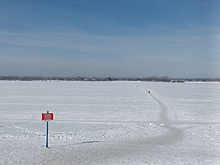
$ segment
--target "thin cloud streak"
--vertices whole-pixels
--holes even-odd
[[[24,48],[29,47],[41,49],[53,48],[62,50],[64,53],[70,51],[66,54],[88,54],[88,57],[96,55],[100,56],[107,54],[111,54],[112,56],[120,54],[126,56],[139,55],[145,56],[148,54],[156,55],[154,54],[164,54],[168,55],[177,52],[181,52],[188,56],[192,55],[189,51],[204,51],[204,46],[205,46],[211,49],[216,43],[216,38],[208,38],[204,35],[194,35],[181,32],[180,34],[176,33],[163,35],[153,36],[131,37],[132,36],[124,37],[105,36],[97,35],[91,35],[84,33],[80,32],[64,33],[32,33],[28,32],[18,33],[12,33],[0,31],[1,38],[0,39],[0,43],[8,45],[16,46],[20,46]],[[48,54],[51,52],[47,52],[47,56]],[[62,54],[59,55],[62,56]]]

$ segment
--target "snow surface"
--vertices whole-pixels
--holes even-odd
[[[0,164],[92,164],[96,165],[107,164],[119,164],[152,165],[169,164],[173,165],[184,164],[188,165],[193,164],[220,164],[220,83],[160,83],[138,82],[74,82],[40,81],[30,82],[8,81],[0,81]],[[45,136],[46,122],[41,120],[41,114],[47,111],[54,113],[54,121],[49,122],[49,148],[45,148]],[[150,89],[151,93],[147,93]]]

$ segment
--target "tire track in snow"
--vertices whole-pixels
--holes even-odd
[[[157,123],[156,124],[161,127],[167,129],[167,133],[160,136],[156,137],[155,142],[158,142],[156,143],[160,144],[162,139],[163,141],[163,143],[171,143],[180,140],[184,138],[184,131],[193,127],[195,126],[190,126],[179,128],[178,128],[174,126],[173,127],[174,123],[176,124],[174,125],[178,124],[178,122],[172,122],[168,115],[169,111],[167,106],[159,99],[153,95],[151,94],[149,95],[157,102],[159,107],[160,107],[160,111],[158,115],[159,118]]]
[[[166,105],[160,100],[153,95],[151,93],[150,95],[158,104],[160,108],[159,117],[159,122],[162,124],[169,124],[171,122],[168,116],[168,109]]]
[[[157,136],[152,136],[144,138],[127,140],[126,141],[122,141],[111,144],[111,146],[105,147],[100,146],[86,151],[83,148],[82,151],[83,155],[89,155],[88,160],[75,160],[78,164],[83,164],[87,161],[91,163],[92,164],[101,163],[105,162],[105,161],[107,157],[110,161],[116,159],[120,159],[120,157],[127,157],[127,158],[131,157],[136,154],[140,151],[144,152],[147,156],[152,154],[152,148],[160,148],[160,146],[172,145],[173,144],[179,141],[184,138],[184,131],[191,128],[193,126],[189,126],[178,128],[175,127],[168,115],[169,111],[168,107],[160,100],[156,97],[154,95],[150,94],[153,99],[157,102],[159,107],[160,107],[160,111],[158,115],[158,120],[156,124],[158,126],[162,128],[166,129],[166,131]],[[91,160],[91,158],[98,158],[98,162],[97,160]],[[76,156],[82,157],[82,155],[78,155]],[[91,151],[96,151],[94,152]]]

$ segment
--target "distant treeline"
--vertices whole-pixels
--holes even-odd
[[[220,82],[220,79],[218,78],[210,79],[212,78],[169,78],[168,76],[164,76],[158,77],[159,76],[154,76],[139,78],[124,78],[106,77],[102,78],[98,77],[79,77],[81,76],[73,77],[53,77],[35,76],[0,76],[0,80],[13,81],[140,81],[159,82],[171,82],[175,83],[192,82]]]

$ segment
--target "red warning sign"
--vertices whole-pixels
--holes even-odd
[[[53,120],[53,113],[43,113],[42,116],[42,120],[47,120],[45,121],[52,120]]]

